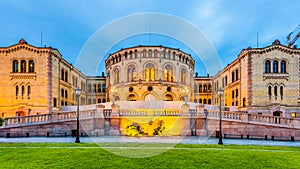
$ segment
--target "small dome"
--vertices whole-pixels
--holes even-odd
[[[26,42],[23,38],[19,40],[19,44],[27,44],[27,40]]]
[[[277,39],[271,44],[274,45],[280,45],[281,44],[279,40]]]

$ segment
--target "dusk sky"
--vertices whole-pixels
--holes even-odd
[[[149,12],[153,12],[167,14],[176,16],[184,20],[194,26],[203,33],[215,48],[221,60],[222,65],[225,66],[236,58],[242,49],[257,46],[257,32],[258,34],[258,47],[263,47],[271,45],[274,40],[279,39],[285,46],[287,35],[295,29],[300,23],[299,17],[300,5],[299,1],[295,0],[219,0],[211,1],[191,0],[187,1],[171,0],[113,0],[107,1],[103,0],[93,1],[59,0],[46,1],[28,0],[2,0],[0,14],[1,23],[0,30],[0,46],[3,47],[9,46],[17,43],[22,37],[30,44],[36,46],[41,46],[41,31],[42,33],[42,45],[51,46],[58,49],[66,60],[75,65],[78,57],[83,47],[86,43],[96,32],[110,23],[123,17],[140,13]],[[135,45],[149,45],[149,34],[144,35],[135,35],[125,40],[120,38],[120,42],[106,54]],[[152,34],[152,45],[161,45],[179,48],[195,57],[196,54],[188,50],[189,46],[180,45],[169,37]],[[202,75],[209,73],[213,74],[217,72],[209,72],[197,66],[195,71]],[[292,35],[292,39],[299,31],[299,30]],[[299,46],[300,38],[295,44]]]

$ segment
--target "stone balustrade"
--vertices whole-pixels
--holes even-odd
[[[287,118],[275,116],[266,116],[253,114],[249,114],[249,122],[258,122],[263,123],[274,124],[278,125],[278,124],[282,125],[286,125],[291,126],[292,119],[291,118]]]
[[[51,114],[43,114],[39,115],[32,115],[28,116],[14,117],[6,118],[3,125],[6,126],[15,126],[24,125],[40,123],[46,122],[50,122],[51,120]]]
[[[119,111],[119,115],[122,116],[179,116],[181,115],[181,111],[177,109],[166,109],[168,110],[162,109],[120,109]]]
[[[274,116],[266,116],[254,114],[249,114],[245,112],[239,111],[238,112],[222,111],[222,120],[231,120],[249,123],[254,123],[272,125],[277,125],[291,127],[289,126],[294,126],[299,127],[298,121],[291,118],[287,118]],[[70,112],[63,112],[47,114],[34,115],[18,117],[14,117],[6,118],[3,125],[8,127],[11,126],[21,126],[35,124],[44,123],[48,123],[62,121],[76,120],[77,115],[75,110]],[[181,112],[184,110],[176,109],[119,109],[118,112],[120,117],[125,116],[182,116],[185,112]],[[88,110],[80,111],[80,119],[87,119],[91,118],[100,117],[110,118],[112,109],[104,109],[100,112],[95,109],[92,110]],[[215,119],[219,118],[219,110],[207,110],[207,118]],[[197,112],[197,109],[188,109],[188,115],[192,118],[199,117],[196,115],[204,112]]]

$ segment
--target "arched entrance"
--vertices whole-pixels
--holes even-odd
[[[147,94],[145,97],[145,101],[147,101],[156,100],[155,96],[151,94]]]
[[[25,116],[25,112],[21,111],[17,111],[16,113],[16,117],[21,117]],[[24,123],[24,118],[18,118],[18,123]]]
[[[164,101],[173,101],[173,97],[169,94],[166,94],[164,98]]]
[[[128,101],[137,101],[137,99],[136,95],[132,94],[131,93],[128,97]]]

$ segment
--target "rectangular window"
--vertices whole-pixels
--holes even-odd
[[[92,92],[91,85],[92,84],[88,84],[88,92],[91,93]]]
[[[53,106],[56,107],[57,107],[57,98],[53,98]]]
[[[236,97],[238,97],[238,89],[236,89]]]
[[[232,90],[232,97],[233,99],[235,95],[234,94],[234,90]]]

